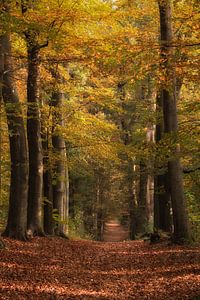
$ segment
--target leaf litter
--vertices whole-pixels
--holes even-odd
[[[88,300],[93,299],[109,299],[114,300],[139,299],[156,299],[161,300],[168,299],[200,299],[200,247],[195,247],[167,245],[163,243],[152,245],[142,241],[110,242],[98,242],[82,240],[66,240],[59,238],[35,238],[29,242],[21,242],[9,239],[5,239],[7,247],[0,251],[0,299],[21,299],[84,299]]]

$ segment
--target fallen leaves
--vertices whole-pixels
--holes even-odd
[[[77,241],[69,241],[58,238],[35,238],[27,243],[6,239],[7,248],[0,251],[1,260],[0,263],[0,299],[84,299],[88,300],[93,299],[109,299],[114,300],[139,299],[193,299],[193,297],[200,295],[200,249],[197,247],[175,246],[167,246],[163,244],[150,245],[141,241],[125,242],[97,242],[81,240]]]

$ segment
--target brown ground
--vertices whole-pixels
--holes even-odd
[[[123,241],[127,239],[128,239],[128,231],[122,226],[120,224],[117,220],[111,220],[105,224],[105,228],[104,232],[103,239],[105,242],[118,242]]]
[[[83,299],[87,300],[96,299],[103,300],[152,299],[162,300],[195,299],[194,296],[200,296],[200,248],[195,247],[168,246],[165,244],[150,245],[146,242],[141,241],[125,242],[97,242],[81,240],[77,241],[69,241],[58,238],[35,238],[31,241],[25,243],[6,239],[7,249],[0,251],[0,299],[7,299],[18,300],[29,299],[33,300],[58,299]],[[112,228],[112,234],[107,232],[104,238],[112,237],[116,241],[117,227],[113,223],[106,228]],[[124,237],[121,231],[121,227],[117,228],[120,229],[120,238]]]

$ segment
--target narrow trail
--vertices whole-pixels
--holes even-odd
[[[118,220],[112,220],[108,222],[106,222],[103,237],[103,241],[108,242],[120,242],[128,239],[128,231],[120,224]]]
[[[146,299],[151,300],[192,300],[200,299],[194,296],[200,296],[200,248],[196,247],[191,247],[171,246],[164,244],[149,245],[148,243],[141,241],[111,242],[98,242],[82,240],[66,240],[59,238],[35,238],[29,242],[22,242],[6,239],[7,248],[0,251],[0,300],[22,300],[26,299],[35,300],[71,300],[75,299],[96,300],[142,300]],[[111,238],[111,233],[116,233],[115,240],[119,237],[119,230],[110,222],[107,226],[107,232],[104,238]]]

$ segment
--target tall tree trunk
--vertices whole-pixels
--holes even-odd
[[[165,1],[159,1],[160,22],[161,44],[161,49],[160,47],[162,61],[161,66],[166,74],[166,80],[167,84],[163,84],[161,95],[163,99],[163,106],[164,128],[165,133],[171,134],[174,139],[176,139],[178,128],[177,112],[176,93],[176,81],[174,69],[171,63],[172,57],[173,56],[171,44],[172,40],[172,31],[171,8],[171,0]],[[176,145],[174,147],[174,157],[168,163],[168,172],[170,187],[172,205],[174,228],[174,242],[183,242],[188,239],[189,235],[188,223],[185,200],[184,197],[183,187],[182,170],[180,162],[179,153],[179,147],[175,140]]]
[[[4,62],[4,58],[2,46],[2,42],[0,39],[0,207],[1,207],[3,203],[2,202],[2,149],[2,121],[3,103],[3,96],[2,92],[3,82]],[[1,40],[3,38],[1,37],[0,37]]]
[[[167,187],[166,188],[166,183],[168,180],[167,174],[156,175],[155,181],[154,192],[154,228],[159,230],[159,229],[164,231],[167,232],[171,232],[172,228],[170,212],[170,193]]]
[[[43,163],[44,167],[43,178],[43,190],[44,204],[43,202],[44,208],[44,233],[48,235],[53,235],[54,231],[53,226],[53,198],[52,177],[52,170],[49,155],[49,135],[48,133],[49,129],[47,128],[42,128],[42,136],[43,156]]]
[[[11,168],[10,196],[9,199],[9,208],[7,225],[3,235],[24,241],[26,239],[27,217],[27,206],[28,184],[28,159],[27,146],[23,116],[22,109],[13,80],[13,71],[10,40],[8,35],[6,34],[0,37],[0,61],[1,71],[0,69],[1,78],[2,94],[6,112],[8,125],[10,146]]]
[[[131,159],[127,159],[127,178],[128,190],[128,194],[129,202],[128,200],[129,208],[129,234],[130,240],[135,240],[136,234],[137,213],[137,205],[136,194],[134,190],[134,169],[133,160]]]
[[[97,208],[96,215],[96,219],[97,227],[96,238],[98,241],[102,241],[103,239],[104,221],[104,211],[103,207],[104,203],[104,189],[105,187],[103,186],[105,182],[104,183],[103,173],[100,169],[99,171],[96,171],[96,210]]]
[[[168,176],[167,171],[163,171],[162,169],[161,174],[159,174],[159,170],[156,170],[157,175],[156,173],[154,180],[154,228],[156,229],[160,229],[167,232],[171,232],[172,227],[171,220],[170,212],[171,202],[171,197],[170,193]],[[159,116],[159,122],[156,126],[155,138],[155,142],[158,143],[161,141],[164,130],[163,117]],[[158,114],[160,114],[163,109],[163,100],[160,94],[157,97],[156,110]],[[165,170],[165,166],[161,166],[164,168]]]
[[[79,177],[76,177],[72,175],[69,172],[69,217],[71,220],[75,220],[76,212],[76,207],[75,194],[78,189],[80,182],[80,181]]]
[[[59,220],[55,229],[55,233],[60,236],[67,237],[68,232],[68,228],[67,224],[68,220],[69,202],[69,183],[66,152],[66,147],[64,138],[63,138],[59,128],[63,126],[63,119],[62,112],[64,93],[58,90],[58,91],[54,92],[52,96],[52,105],[54,109],[53,114],[53,124],[52,141],[54,157],[54,171],[53,169],[55,185],[53,183],[53,199],[54,209],[56,209],[59,216]],[[56,74],[58,81],[61,79]]]
[[[147,219],[148,229],[151,230],[153,229],[153,218],[154,212],[153,214],[154,206],[154,177],[151,175],[153,174],[148,174],[147,185],[147,200],[146,207]],[[155,133],[154,126],[150,123],[147,130],[147,142],[150,143],[154,143],[155,137]],[[148,168],[152,168],[153,166],[152,162],[150,159],[148,162]],[[150,89],[148,86],[150,97],[147,98],[148,100],[151,96]]]
[[[146,231],[147,227],[147,186],[148,178],[147,169],[145,164],[141,162],[140,165],[140,170],[139,189],[138,201],[137,216],[137,220],[136,229],[137,233],[143,233]]]
[[[148,175],[147,190],[147,220],[149,228],[149,229],[153,228],[153,215],[154,199],[154,178],[150,175]]]
[[[38,96],[38,60],[39,50],[38,46],[31,35],[27,34],[26,39],[27,39],[28,59],[28,68],[27,91],[27,100],[28,104],[27,115],[27,131],[29,151],[29,182],[28,205],[28,233],[30,236],[39,235],[43,235],[42,224],[42,195],[43,173],[43,159],[42,152],[41,129]]]
[[[137,216],[137,203],[136,194],[134,191],[134,168],[132,159],[131,159],[126,155],[125,154],[123,159],[124,159],[126,166],[126,171],[125,169],[126,174],[128,193],[128,202],[129,224],[129,236],[131,240],[135,239],[136,232]],[[125,146],[127,145],[127,146],[131,144],[132,140],[131,133],[130,135],[131,130],[132,120],[128,122],[128,116],[127,118],[128,108],[126,107],[125,100],[126,95],[125,88],[125,83],[123,82],[119,82],[117,88],[118,95],[120,99],[121,103],[121,106],[124,111],[124,113],[121,118],[120,123],[122,130],[122,140]]]

